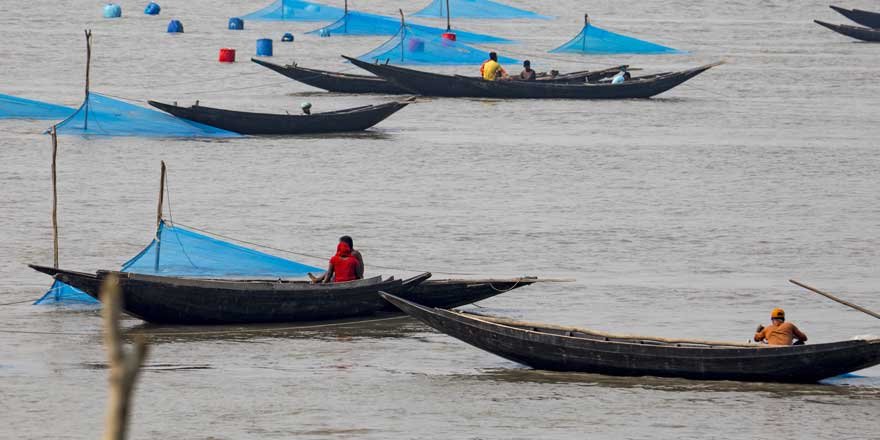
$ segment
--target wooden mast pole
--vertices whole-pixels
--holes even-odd
[[[156,222],[156,253],[154,266],[154,270],[158,272],[160,260],[161,248],[161,243],[160,230],[162,224],[162,220],[166,175],[166,166],[163,160],[161,161],[160,182],[159,195],[158,200]]]
[[[794,284],[808,290],[826,297],[834,301],[852,308],[867,314],[873,317],[880,319],[880,314],[877,313],[855,304],[849,302],[815,288],[799,282],[795,280],[791,279],[789,281]]]
[[[86,56],[85,89],[85,101],[84,126],[84,130],[88,130],[88,105],[90,86],[90,71],[91,49],[91,37],[92,35],[91,30],[85,30],[86,44]]]
[[[54,266],[57,270],[59,266],[59,237],[58,230],[57,207],[58,202],[57,195],[57,170],[56,166],[57,152],[57,135],[56,128],[53,124],[50,131],[52,143],[51,182],[52,180],[52,214],[53,240]]]

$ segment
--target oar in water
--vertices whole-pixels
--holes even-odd
[[[839,298],[810,286],[804,284],[792,279],[788,280],[794,284],[801,287],[826,297],[832,300],[850,307],[872,316],[876,318],[880,319],[880,314],[867,309]]]

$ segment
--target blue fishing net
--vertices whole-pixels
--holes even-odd
[[[451,13],[451,18],[473,18],[496,19],[549,19],[550,17],[488,0],[448,0],[449,10]],[[433,0],[430,4],[412,15],[422,17],[447,17],[447,0]]]
[[[0,119],[37,119],[60,120],[68,117],[75,112],[75,109],[48,103],[2,94],[0,94]]]
[[[605,30],[592,24],[587,24],[575,38],[550,52],[555,53],[611,54],[681,54],[686,52]]]
[[[157,111],[137,106],[96,93],[92,91],[78,110],[56,126],[58,134],[70,134],[112,136],[178,137],[239,137],[239,134],[179,118]]]
[[[262,9],[241,17],[245,20],[284,21],[328,21],[335,20],[344,15],[344,10],[336,7],[314,3],[297,0],[276,0],[276,1]]]
[[[436,34],[423,32],[415,29],[409,25],[399,27],[398,33],[392,38],[372,51],[359,57],[362,61],[406,65],[479,65],[488,59],[488,52],[467,45],[459,41],[447,40]],[[499,63],[519,63],[515,59],[499,56]]]
[[[356,11],[350,11],[335,22],[327,26],[308,32],[310,34],[329,34],[329,36],[346,35],[362,36],[367,35],[396,35],[399,31],[401,26],[400,19]],[[476,44],[489,43],[495,44],[510,43],[511,40],[490,35],[457,30],[453,30],[459,40],[466,43]],[[407,23],[407,27],[423,33],[439,36],[446,31],[445,29],[415,24]]]
[[[121,271],[157,275],[202,278],[246,278],[255,279],[300,278],[305,277],[308,272],[323,273],[323,269],[285,259],[204,235],[180,226],[167,224],[163,221],[156,232],[159,240],[155,239],[135,257],[123,264]],[[56,280],[50,289],[36,304],[61,304],[94,303],[98,302],[82,291]]]

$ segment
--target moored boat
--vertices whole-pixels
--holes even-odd
[[[283,66],[252,58],[253,62],[295,80],[314,87],[337,93],[412,94],[406,89],[377,76],[351,74],[306,68],[293,64]],[[541,83],[578,84],[586,82],[594,82],[611,77],[624,68],[629,68],[628,64],[594,71],[580,71],[553,75],[546,72],[537,76],[536,81]]]
[[[848,9],[832,5],[829,5],[830,8],[843,15],[854,22],[870,28],[880,28],[880,13],[856,9]]]
[[[622,83],[613,84],[609,81],[594,83],[564,84],[517,81],[486,81],[480,78],[432,73],[390,65],[369,63],[350,57],[344,57],[354,64],[397,85],[423,96],[493,98],[504,99],[619,99],[648,98],[669,90],[719,64],[711,64],[687,70],[632,78]]]
[[[51,275],[56,279],[79,289],[96,299],[103,279],[111,272],[119,278],[127,313],[149,322],[187,324],[217,324],[310,321],[366,316],[382,311],[401,312],[397,308],[378,297],[378,290],[393,289],[400,296],[429,306],[450,308],[472,303],[541,281],[533,277],[506,279],[442,280],[428,280],[430,274],[425,273],[406,280],[382,280],[378,277],[344,283],[313,284],[303,281],[252,279],[215,279],[161,276],[122,272],[101,271],[92,274],[32,265],[33,269]]]
[[[255,113],[214,108],[197,105],[186,107],[152,101],[148,101],[150,105],[177,117],[229,131],[250,135],[289,135],[362,131],[373,126],[410,104],[413,100],[402,100],[376,105],[370,105],[319,113],[290,115]]]
[[[655,376],[707,380],[728,380],[772,382],[809,383],[880,364],[880,339],[856,340],[808,345],[784,346],[689,340],[675,340],[655,337],[607,334],[586,329],[525,322],[423,306],[383,292],[381,296],[411,316],[441,332],[496,355],[538,369],[623,376]]]
[[[863,27],[844,25],[843,24],[837,25],[818,20],[814,20],[815,23],[820,25],[840,34],[863,41],[870,42],[880,42],[880,29],[874,29]]]

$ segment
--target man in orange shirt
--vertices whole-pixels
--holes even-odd
[[[793,324],[789,322],[785,322],[785,311],[779,308],[775,308],[771,313],[771,325],[765,328],[763,325],[759,325],[754,336],[754,341],[759,342],[765,342],[770,345],[800,345],[807,341],[807,336],[802,332]]]

